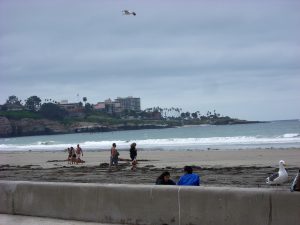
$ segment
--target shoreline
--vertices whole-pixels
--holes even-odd
[[[192,150],[189,149],[185,150],[174,150],[152,149],[144,149],[138,148],[138,159],[143,159],[146,161],[157,161],[154,166],[159,166],[160,164],[177,163],[179,167],[184,163],[190,163],[202,164],[206,166],[216,166],[218,161],[220,166],[249,165],[265,165],[270,163],[274,164],[274,160],[278,159],[278,161],[282,159],[288,162],[290,161],[289,165],[300,166],[300,148],[295,147],[289,148],[258,148],[236,149],[215,149],[215,148]],[[46,165],[47,161],[52,160],[65,160],[68,154],[66,150],[26,150],[4,151],[0,151],[0,165],[7,164],[17,165],[21,166],[27,164],[33,163],[38,164],[42,167],[48,167],[52,165]],[[94,165],[108,161],[109,159],[110,149],[84,150],[83,148],[84,155],[83,159],[86,159],[86,165]],[[129,159],[129,149],[117,149],[120,153],[120,158]]]
[[[144,148],[138,148],[139,151],[154,151],[152,152],[161,151],[168,151],[172,152],[185,151],[199,152],[202,151],[239,151],[266,150],[283,150],[300,149],[300,147],[295,147],[297,146],[291,147],[248,147],[242,148],[240,147],[234,148],[234,146],[230,146],[221,148],[216,147],[198,148],[200,147],[194,148],[183,147],[181,148],[168,148],[170,149],[160,147]],[[63,152],[67,150],[65,149],[33,149],[35,150],[28,149],[30,150],[27,149],[23,150],[0,150],[0,155],[1,153],[18,152]],[[105,148],[85,148],[86,153],[87,152],[101,152],[106,151],[108,150],[110,146],[109,146]],[[119,146],[118,151],[120,151],[125,152],[129,150],[128,146],[124,147],[123,146]]]
[[[192,165],[211,167],[218,166],[277,166],[279,160],[285,160],[288,166],[300,166],[300,148],[268,148],[264,149],[260,148],[255,149],[239,150],[187,150],[183,151],[165,150],[138,150],[138,160],[142,159],[146,161],[142,163],[144,167],[152,163],[155,167],[163,167],[167,166],[182,167],[187,164]],[[7,164],[15,166],[21,166],[33,164],[38,165],[43,168],[62,166],[66,166],[63,160],[66,160],[68,154],[65,149],[58,151],[10,151],[0,152],[0,165]],[[83,150],[84,155],[83,160],[86,160],[85,166],[95,166],[101,163],[109,162],[110,150],[90,151]],[[129,159],[129,150],[119,150],[120,154],[119,158]],[[62,161],[62,163],[48,163],[52,160]]]
[[[200,174],[204,186],[258,187],[270,187],[265,184],[265,178],[271,174],[278,170],[278,161],[282,159],[287,163],[286,168],[289,174],[289,182],[283,185],[282,188],[288,188],[292,179],[297,172],[300,166],[300,148],[287,149],[255,149],[243,151],[232,150],[220,151],[215,150],[205,151],[138,151],[138,157],[139,163],[136,171],[131,171],[131,166],[129,161],[129,151],[120,151],[120,156],[123,160],[119,162],[119,168],[110,170],[108,167],[109,159],[109,150],[105,151],[83,151],[85,164],[73,165],[67,163],[67,153],[63,151],[39,152],[0,152],[0,180],[46,181],[63,182],[104,183],[145,184],[154,184],[156,179],[165,169],[171,173],[171,178],[177,181],[182,174],[182,168],[186,165],[191,165],[196,173]]]

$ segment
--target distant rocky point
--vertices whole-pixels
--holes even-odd
[[[60,121],[51,120],[47,119],[41,119],[23,118],[18,120],[14,119],[9,119],[0,115],[0,137],[11,137],[24,136],[45,135],[60,134],[75,133],[98,132],[104,132],[126,130],[153,129],[158,129],[176,127],[184,125],[200,125],[186,121],[180,124],[170,124],[162,122],[161,124],[147,124],[143,123],[137,124],[125,122],[123,124],[111,125],[104,125],[100,123],[90,122],[74,122],[66,124]],[[249,121],[233,119],[228,120],[213,120],[208,124],[213,125],[230,125],[237,124],[258,123],[258,121]]]

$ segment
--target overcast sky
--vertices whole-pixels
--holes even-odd
[[[267,120],[300,118],[300,0],[267,1],[259,0],[246,1],[172,0],[166,1],[123,0],[0,0],[0,105],[12,94],[23,100],[33,95],[38,95],[41,99],[50,98],[59,101],[65,99],[74,102],[78,93],[81,99],[85,96],[91,104],[110,98],[132,96],[141,98],[142,109],[153,106],[168,107],[180,107],[191,112],[198,110],[202,113],[214,109],[221,114],[248,120]],[[123,16],[121,12],[124,8],[136,11],[137,16]]]

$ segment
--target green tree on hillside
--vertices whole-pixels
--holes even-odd
[[[39,112],[45,117],[49,119],[60,120],[64,119],[67,116],[68,112],[60,107],[59,106],[59,105],[51,103],[43,103],[41,107]]]
[[[41,99],[39,97],[35,96],[33,96],[29,97],[26,101],[25,99],[25,106],[28,110],[33,111],[38,111],[41,105]]]
[[[86,103],[84,107],[86,113],[91,112],[93,108],[91,104],[90,103]]]
[[[191,114],[194,119],[197,119],[198,117],[198,116],[197,112],[195,112]]]
[[[183,111],[180,115],[182,119],[186,117],[186,115]]]
[[[17,105],[21,105],[21,100],[17,99],[19,98],[14,95],[11,96],[9,96],[6,102],[6,104]]]

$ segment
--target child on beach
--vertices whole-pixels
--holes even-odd
[[[70,146],[68,149],[67,147],[68,156],[67,160],[69,165],[70,163],[71,165],[72,156],[72,152]]]
[[[110,167],[114,165],[117,167],[118,165],[118,158],[119,154],[116,148],[116,144],[114,143],[113,142],[111,149],[110,163]]]
[[[71,160],[72,165],[74,163],[76,163],[76,155],[75,150],[72,146],[70,149],[72,157]]]
[[[130,147],[130,155],[132,167],[131,170],[135,170],[136,169],[137,159],[136,161],[137,155],[136,143],[132,143]]]
[[[200,179],[199,175],[193,173],[193,168],[190,166],[185,166],[184,169],[185,174],[182,176],[180,178],[177,184],[177,185],[186,186],[199,186],[200,184]]]

